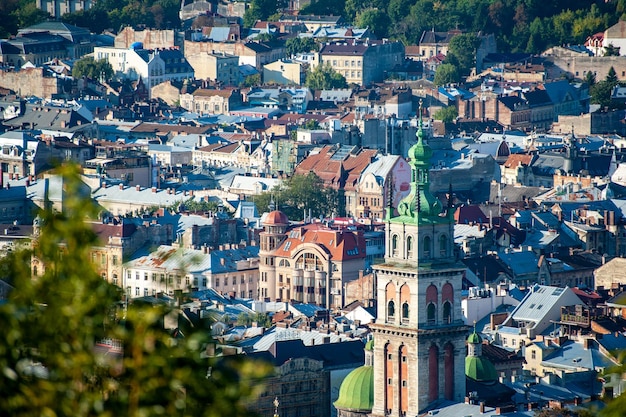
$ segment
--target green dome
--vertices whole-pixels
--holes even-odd
[[[343,381],[341,385],[338,399],[334,402],[335,408],[355,412],[371,412],[373,406],[374,396],[373,388],[374,382],[373,366],[362,366],[350,372]]]
[[[468,343],[473,344],[480,344],[482,343],[482,339],[479,334],[474,331],[475,332],[471,333],[467,340]]]
[[[365,344],[365,348],[363,348],[367,351],[373,351],[374,347],[374,341],[375,340],[371,339]]]
[[[417,138],[417,142],[409,149],[408,156],[415,164],[429,164],[430,159],[432,156],[433,152],[430,146],[423,140],[423,135],[424,136],[421,124],[421,118],[420,123],[416,134]]]
[[[467,356],[465,360],[465,372],[466,376],[476,381],[488,382],[489,381],[496,381],[498,378],[496,370],[494,365],[487,359],[480,357],[471,357]]]

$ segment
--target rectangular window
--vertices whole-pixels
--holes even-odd
[[[118,262],[117,262],[118,260],[117,255],[113,255],[112,258],[112,265],[116,266]]]
[[[144,272],[144,281],[147,281],[148,279],[148,273],[146,272]]]
[[[140,295],[140,289],[139,287],[135,287],[135,295],[138,296]]]
[[[138,280],[140,279],[140,275],[139,272],[136,272],[135,275],[135,279]]]
[[[220,286],[220,280],[219,278],[215,278],[215,286],[218,287]]]

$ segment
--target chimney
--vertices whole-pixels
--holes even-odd
[[[121,182],[119,185],[119,189],[122,190],[124,189],[124,186]]]
[[[152,187],[152,193],[156,193],[157,192],[157,188],[156,187]]]
[[[141,191],[141,187],[138,183],[136,186],[136,191]]]

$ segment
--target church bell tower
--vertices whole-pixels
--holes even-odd
[[[429,172],[433,153],[424,135],[420,103],[420,115],[416,142],[407,153],[411,171],[411,191],[398,205],[398,216],[392,217],[393,209],[388,207],[386,217],[386,246],[384,263],[373,266],[377,280],[377,321],[372,326],[374,337],[374,395],[373,416],[415,416],[439,400],[463,401],[465,394],[465,339],[469,329],[462,320],[461,305],[462,278],[466,268],[455,259],[453,236],[454,221],[451,207],[444,209],[442,204],[430,191]]]

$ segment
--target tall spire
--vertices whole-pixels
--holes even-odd
[[[419,111],[418,129],[416,133],[417,141],[408,151],[408,158],[412,173],[411,184],[411,191],[409,195],[405,197],[399,205],[398,210],[400,215],[417,218],[422,217],[437,217],[442,211],[442,207],[441,203],[430,191],[429,172],[431,163],[430,162],[433,152],[424,137],[422,114],[422,102],[420,99]]]

